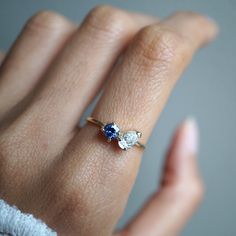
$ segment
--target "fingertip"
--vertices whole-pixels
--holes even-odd
[[[205,17],[207,20],[210,27],[210,30],[208,31],[209,35],[209,41],[210,41],[214,40],[219,33],[220,29],[219,30],[219,25],[217,23],[213,18],[207,15],[205,15]]]
[[[179,147],[182,154],[190,156],[196,156],[197,152],[198,154],[199,144],[199,132],[197,123],[195,119],[196,118],[191,117],[189,118],[187,118],[182,124],[180,130],[181,133],[180,138]]]
[[[197,176],[198,170],[197,163],[195,157],[197,156],[199,145],[199,133],[197,123],[193,117],[188,118],[179,125],[176,131],[168,152],[165,164],[165,168],[164,172],[163,179],[166,184],[171,183],[175,183],[185,181],[187,177],[187,179]]]
[[[171,144],[169,148],[168,156],[175,156],[177,159],[177,156],[194,156],[198,153],[199,145],[199,131],[196,119],[192,117],[189,117],[179,124],[173,136]]]

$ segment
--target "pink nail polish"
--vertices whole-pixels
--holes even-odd
[[[198,137],[198,129],[196,121],[194,119],[190,118],[191,119],[188,119],[184,122],[182,127],[181,144],[182,154],[184,150],[185,155],[196,155],[198,151],[199,142]]]

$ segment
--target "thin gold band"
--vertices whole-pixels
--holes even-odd
[[[87,121],[100,127],[101,128],[106,124],[92,117],[88,117],[87,120]]]
[[[92,117],[87,117],[87,122],[91,122],[90,123],[95,125],[99,127],[100,129],[104,129],[103,128],[106,124]],[[136,146],[140,148],[145,149],[145,145],[143,144],[138,141],[135,143],[135,147]]]

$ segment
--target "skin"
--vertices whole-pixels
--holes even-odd
[[[99,6],[92,10],[78,28],[64,17],[52,12],[41,12],[32,17],[25,26],[1,64],[0,75],[0,197],[9,203],[15,205],[24,212],[29,212],[40,218],[61,235],[99,235],[104,236],[113,234],[116,225],[124,210],[138,171],[143,151],[137,147],[124,152],[114,143],[108,144],[95,126],[87,124],[78,129],[77,124],[82,114],[102,88],[103,92],[91,116],[105,122],[114,121],[125,130],[140,130],[143,134],[141,141],[146,143],[157,120],[175,84],[197,50],[214,38],[217,32],[217,26],[206,17],[190,12],[179,12],[161,21],[152,17],[126,11],[108,6]],[[188,133],[196,134],[196,128],[189,128],[189,121],[178,128],[167,155],[161,185],[136,217],[122,230],[115,234],[121,236],[154,236],[177,235],[191,216],[201,200],[203,193],[202,181],[199,176],[195,157],[197,150],[189,150],[186,145]]]

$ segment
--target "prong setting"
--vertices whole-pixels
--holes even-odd
[[[132,148],[137,143],[139,138],[141,134],[141,132],[135,131],[128,131],[121,133],[119,137],[118,142],[119,147],[123,149],[124,150],[126,150]]]
[[[142,137],[142,133],[138,131],[136,131],[137,134],[140,139]]]
[[[121,131],[117,124],[113,122],[109,123],[104,123],[92,117],[88,117],[87,120],[87,121],[100,127],[100,129],[103,133],[107,140],[107,142],[110,142],[117,139],[119,147],[123,150],[127,150],[133,147],[134,146],[140,147],[144,149],[146,147],[137,140],[142,137],[142,133],[136,130],[130,131]]]

